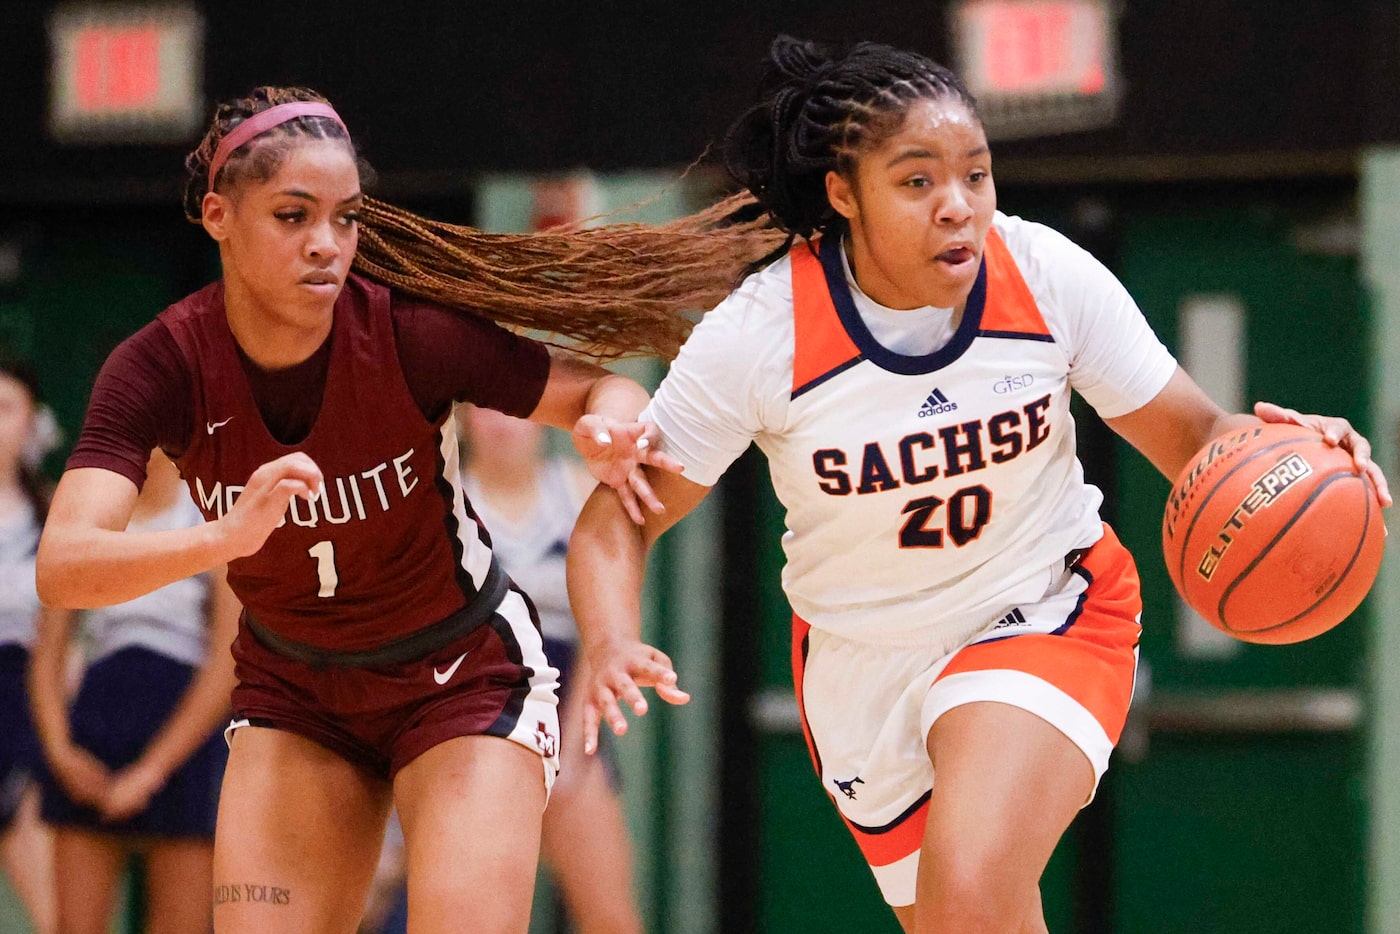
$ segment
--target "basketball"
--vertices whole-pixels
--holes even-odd
[[[1182,471],[1167,501],[1163,524],[1163,552],[1171,579],[1184,600],[1214,626],[1236,638],[1253,643],[1288,644],[1312,638],[1336,626],[1358,606],[1371,587],[1381,564],[1385,534],[1380,503],[1372,481],[1357,469],[1350,451],[1328,445],[1318,431],[1290,424],[1264,424],[1224,434],[1208,443]]]

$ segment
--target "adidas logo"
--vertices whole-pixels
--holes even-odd
[[[918,417],[923,418],[954,411],[958,408],[957,404],[950,401],[939,389],[934,388],[918,411]]]
[[[1019,607],[1014,609],[994,625],[993,629],[1002,629],[1026,624],[1026,619]]]

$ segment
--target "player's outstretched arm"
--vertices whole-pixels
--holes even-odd
[[[137,498],[137,487],[124,476],[99,468],[79,468],[65,472],[57,488],[38,550],[36,573],[39,597],[46,605],[80,609],[127,602],[166,585],[256,552],[281,520],[293,495],[308,498],[322,485],[321,472],[308,456],[298,452],[274,460],[255,470],[233,507],[222,519],[189,528],[148,532],[125,531]]]
[[[594,479],[614,489],[628,514],[638,525],[644,521],[641,503],[656,514],[664,509],[641,468],[645,465],[679,473],[681,464],[657,448],[661,436],[654,425],[636,421],[650,399],[644,389],[634,381],[558,351],[552,351],[549,381],[531,419],[571,431],[574,445]]]
[[[1384,475],[1370,457],[1371,444],[1342,417],[1308,415],[1266,402],[1256,404],[1253,414],[1227,413],[1206,394],[1182,368],[1178,368],[1168,383],[1151,402],[1135,411],[1106,421],[1111,428],[1140,451],[1170,480],[1175,480],[1183,468],[1208,441],[1232,429],[1265,422],[1286,422],[1314,429],[1323,435],[1328,443],[1342,447],[1353,455],[1358,469],[1368,475],[1379,492],[1382,505],[1389,506],[1392,502]]]
[[[655,539],[698,505],[710,489],[671,473],[646,468],[651,487],[665,511],[646,516],[642,526],[632,521],[620,499],[601,486],[588,499],[575,527],[568,551],[567,566],[569,596],[590,670],[587,683],[582,686],[585,753],[595,752],[600,723],[606,721],[615,734],[625,733],[628,724],[621,707],[625,704],[637,716],[646,714],[647,704],[640,688],[653,687],[661,699],[673,704],[684,704],[690,696],[678,687],[676,673],[668,655],[641,642],[641,593],[647,552]]]

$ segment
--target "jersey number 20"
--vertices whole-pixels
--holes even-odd
[[[900,548],[943,548],[945,531],[956,546],[960,547],[977,538],[990,518],[992,495],[990,490],[981,484],[960,489],[946,501],[936,496],[921,497],[909,501],[900,512],[909,516],[900,531]],[[939,511],[946,504],[946,508],[940,516]]]

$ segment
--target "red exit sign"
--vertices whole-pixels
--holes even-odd
[[[50,131],[61,140],[80,143],[185,141],[199,128],[202,114],[202,63],[203,19],[191,8],[165,5],[155,6],[101,4],[59,7],[50,18]]]
[[[1118,76],[1116,22],[1107,0],[964,0],[955,6],[953,21],[954,43],[961,75],[985,112],[990,130],[1000,130],[999,135],[1021,135],[1087,128],[1107,121],[1115,114],[1120,85]]]

